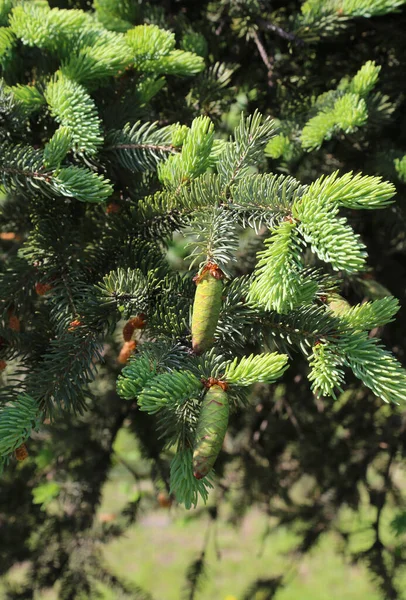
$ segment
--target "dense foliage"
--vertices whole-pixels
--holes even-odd
[[[355,510],[366,500],[376,509],[370,544],[353,558],[367,561],[386,598],[401,598],[395,576],[406,552],[399,536],[384,546],[380,521],[385,505],[403,506],[398,466],[405,452],[402,408],[406,387],[403,367],[405,318],[395,297],[404,298],[404,193],[406,147],[401,74],[405,59],[403,32],[406,16],[400,0],[276,2],[141,3],[100,0],[93,2],[0,1],[0,141],[2,270],[0,274],[2,389],[0,403],[0,460],[4,469],[0,507],[0,575],[18,561],[31,560],[26,584],[9,590],[9,598],[28,597],[60,580],[60,598],[91,597],[98,578],[130,597],[145,597],[109,572],[97,543],[123,533],[136,518],[139,501],[129,503],[114,526],[101,528],[93,520],[111,464],[115,435],[125,425],[151,461],[155,485],[189,508],[214,485],[216,506],[228,501],[237,522],[254,503],[299,532],[299,552],[305,552],[333,526],[347,546],[351,537],[336,516],[344,504]],[[273,597],[284,578],[256,583],[246,596],[254,597],[256,586]],[[188,574],[190,598],[202,571],[203,554]],[[307,477],[307,499],[293,496],[291,490]],[[404,512],[393,519],[394,535],[404,532]],[[15,458],[27,442],[31,457],[16,466]]]

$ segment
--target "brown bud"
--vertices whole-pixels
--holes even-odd
[[[170,508],[172,505],[172,498],[165,492],[162,491],[158,493],[157,498],[158,503],[161,508]]]
[[[41,296],[45,295],[46,293],[52,289],[52,286],[49,284],[44,284],[39,282],[35,284],[35,290],[38,295]]]
[[[119,213],[120,211],[120,205],[113,202],[112,202],[108,204],[106,208],[106,213],[108,214],[112,214]]]
[[[144,328],[146,323],[144,319],[144,315],[138,315],[127,322],[123,328],[123,337],[126,342],[130,341],[135,329],[140,329]]]
[[[126,341],[123,345],[119,354],[118,358],[118,362],[121,364],[126,364],[132,353],[135,352],[137,345],[135,341]]]
[[[18,332],[20,331],[20,321],[18,317],[14,314],[11,314],[9,317],[9,326],[11,330]]]

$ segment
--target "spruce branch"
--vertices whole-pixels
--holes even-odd
[[[366,254],[364,245],[348,225],[346,218],[337,218],[339,204],[349,207],[385,206],[389,199],[393,194],[394,189],[392,185],[372,177],[362,177],[358,175],[353,178],[350,172],[339,179],[335,173],[324,179],[320,179],[313,183],[302,197],[296,200],[292,208],[292,215],[300,221],[298,227],[306,242],[310,243],[312,249],[321,259],[332,264],[333,269],[338,270],[342,269],[350,273],[358,271],[364,267]]]
[[[257,234],[265,224],[271,230],[282,219],[291,215],[292,206],[296,199],[302,196],[306,188],[293,178],[282,175],[267,174],[263,175],[256,174],[244,178],[231,188],[231,207],[241,213],[243,225],[247,224],[255,229]]]
[[[96,363],[101,360],[102,340],[98,333],[81,328],[77,328],[60,334],[57,339],[52,340],[42,362],[33,373],[29,375],[27,382],[27,389],[32,391],[50,415],[55,411],[68,410],[79,413],[84,411],[87,393],[86,388],[90,382],[94,380],[97,372]]]
[[[11,11],[13,3],[13,0],[2,0],[1,4],[0,5],[0,26],[6,26],[8,22],[8,17]]]
[[[180,50],[173,50],[172,52],[156,61],[148,61],[143,64],[143,70],[146,72],[152,72],[156,74],[162,74],[175,75],[181,77],[191,76],[199,73],[203,70],[204,66],[203,58],[193,53]]]
[[[37,430],[41,421],[41,412],[37,401],[29,395],[25,393],[20,395],[14,400],[4,405],[0,405],[0,457],[5,458],[24,443],[31,434],[32,430]]]
[[[193,249],[187,258],[191,260],[190,268],[197,264],[201,266],[206,263],[211,262],[217,264],[225,274],[229,274],[229,263],[237,261],[235,256],[239,242],[235,223],[231,214],[222,208],[215,208],[210,211],[204,211],[195,213],[187,232],[191,239],[186,246]]]
[[[183,591],[182,598],[185,600],[195,600],[198,594],[201,589],[205,579],[207,577],[206,568],[207,570],[205,555],[205,549],[203,549],[198,558],[192,561],[189,565],[187,569],[185,586]]]
[[[336,399],[336,390],[343,392],[342,386],[345,381],[344,371],[342,367],[345,363],[345,358],[334,345],[325,342],[323,343],[317,342],[313,348],[312,352],[308,358],[310,369],[308,380],[312,383],[311,388],[317,396],[330,396]]]
[[[214,136],[214,126],[208,117],[197,117],[192,123],[190,130],[188,131],[183,143],[181,152],[170,156],[165,162],[159,165],[158,174],[160,180],[167,189],[178,192],[182,187],[192,179],[197,177],[206,171],[210,163],[210,156],[213,144]]]
[[[278,348],[282,352],[288,353],[291,346],[302,349],[301,350],[306,357],[314,345],[319,341],[334,341],[341,329],[341,322],[330,311],[326,311],[324,307],[320,307],[313,305],[309,305],[296,308],[290,311],[286,314],[280,314],[275,311],[270,312],[263,315],[261,321],[266,328],[266,332],[273,338]]]
[[[406,182],[406,155],[401,158],[399,158],[395,159],[394,164],[397,174],[400,180],[404,183]]]
[[[346,363],[352,370],[357,377],[379,397],[386,402],[392,402],[398,404],[404,400],[406,396],[406,372],[399,362],[395,359],[393,355],[382,347],[377,339],[368,337],[368,332],[355,332],[347,337],[349,338],[343,340],[343,344],[346,356]]]
[[[140,25],[126,32],[126,40],[133,54],[133,58],[136,69],[146,73],[150,72],[156,75],[161,74],[169,74],[181,76],[189,76],[200,72],[204,67],[204,61],[201,57],[193,53],[175,49],[175,37],[173,33],[159,28],[155,25]]]
[[[35,85],[26,85],[19,84],[9,87],[10,91],[17,102],[20,108],[25,115],[31,115],[41,110],[46,103],[45,99],[42,93]]]
[[[12,56],[12,53],[17,41],[15,35],[9,27],[0,27],[0,67],[1,65],[4,69]]]
[[[103,142],[100,119],[94,102],[86,91],[84,87],[75,81],[62,74],[58,74],[48,85],[45,91],[45,97],[49,105],[50,112],[61,125],[69,130],[72,140],[74,150],[80,154],[94,155]]]
[[[353,17],[360,17],[371,18],[369,17],[384,15],[390,12],[396,12],[398,8],[399,8],[405,4],[404,0],[345,0],[339,4],[338,0],[334,0],[335,5],[339,5],[343,12]]]
[[[205,503],[208,498],[208,491],[213,488],[212,479],[211,474],[200,480],[196,479],[193,475],[192,460],[192,451],[188,449],[178,451],[171,461],[170,484],[170,493],[174,494],[178,502],[184,504],[187,509],[191,508],[192,506],[196,507],[199,495]]]
[[[59,168],[62,162],[73,145],[73,141],[70,129],[64,126],[60,126],[46,145],[44,149],[44,165],[50,169],[55,169]]]
[[[360,96],[365,96],[369,94],[375,86],[377,84],[381,67],[373,61],[367,61],[356,74],[352,79],[349,85],[349,91],[356,94]]]
[[[170,155],[176,153],[176,149],[172,142],[173,127],[169,127],[157,129],[157,123],[142,123],[138,121],[132,127],[128,124],[120,131],[111,131],[106,139],[106,144],[104,151],[112,160],[116,160],[121,166],[131,171],[146,171],[155,170],[159,163]]]
[[[163,409],[171,408],[174,405],[181,405],[191,398],[194,397],[202,391],[203,387],[199,379],[189,371],[177,372],[173,371],[170,373],[165,373],[158,375],[148,382],[139,395],[138,402],[141,410],[153,414]]]
[[[394,315],[399,311],[399,302],[396,298],[389,296],[384,298],[350,307],[342,311],[339,316],[340,320],[344,321],[354,330],[361,330],[368,331],[376,327],[379,327],[391,322],[394,320]]]
[[[126,33],[126,39],[127,43],[131,49],[134,57],[135,65],[143,71],[144,64],[148,61],[158,60],[162,57],[168,55],[175,47],[175,34],[169,31],[160,28],[155,25],[150,25],[144,24],[133,28]]]
[[[278,312],[285,313],[295,308],[302,302],[310,302],[316,293],[317,287],[313,282],[304,282],[301,276],[302,266],[300,257],[302,248],[296,223],[289,220],[281,223],[274,230],[270,238],[265,241],[267,248],[258,254],[258,260],[248,298],[249,302],[263,307],[267,310],[274,310]]]
[[[112,271],[104,277],[101,283],[96,286],[101,301],[108,305],[111,304],[124,312],[128,316],[139,313],[146,312],[148,305],[148,281],[140,269],[129,269],[119,268],[114,271]]]
[[[319,204],[322,203],[327,210],[330,206],[333,210],[340,205],[352,209],[372,209],[383,208],[392,203],[391,200],[396,191],[393,184],[386,181],[382,181],[382,177],[367,176],[363,176],[359,173],[354,176],[352,172],[339,176],[339,172],[337,171],[326,177],[321,177],[311,184],[307,191],[307,196]]]
[[[347,223],[347,218],[334,218],[337,211],[333,205],[323,207],[323,202],[318,203],[313,201],[310,195],[304,195],[300,202],[293,207],[293,214],[300,222],[298,229],[305,239],[311,246],[312,251],[316,253],[320,259],[331,264],[334,270],[344,270],[350,273],[359,271],[364,268],[366,256],[365,246],[361,241],[360,236],[354,233],[352,229]]]
[[[236,358],[231,362],[228,363],[224,373],[224,378],[227,383],[243,386],[248,386],[258,382],[265,383],[272,383],[281,377],[288,367],[287,362],[288,358],[286,355],[282,355],[275,353],[252,355],[240,359]]]
[[[28,146],[18,145],[13,146],[5,141],[0,147],[0,173],[2,177],[2,183],[7,191],[17,190],[35,196],[40,192],[51,199],[56,195],[74,198],[84,202],[103,202],[112,194],[112,187],[108,180],[84,167],[70,166],[53,170],[46,167],[44,163],[44,153]]]
[[[144,354],[130,359],[129,365],[124,368],[117,380],[117,392],[119,396],[126,400],[135,400],[146,385],[147,385],[150,379],[154,378],[157,374],[157,363],[148,356],[149,355]]]
[[[77,51],[62,62],[61,67],[61,73],[69,79],[86,86],[94,86],[110,77],[120,75],[124,69],[130,65],[132,60],[132,54],[128,45],[125,40],[124,36],[98,28],[86,31],[80,38],[80,46]]]
[[[23,44],[32,47],[37,47],[54,53],[62,59],[69,56],[75,48],[75,40],[80,37],[84,30],[94,28],[94,24],[90,16],[83,11],[77,10],[50,9],[47,3],[36,0],[28,2],[23,2],[14,7],[9,18],[10,27]]]
[[[94,8],[96,12],[97,19],[108,29],[124,33],[133,26],[133,24],[139,14],[139,7],[130,0],[120,0],[118,3],[117,0],[94,0]]]
[[[268,118],[262,123],[262,116],[259,112],[255,112],[252,116],[245,118],[242,115],[239,126],[234,131],[234,139],[226,146],[224,151],[220,156],[217,168],[222,186],[223,190],[223,195],[227,196],[229,188],[239,180],[247,175],[250,166],[259,160],[267,143],[274,133],[274,128],[273,121]]]
[[[59,194],[66,197],[71,197],[83,202],[96,203],[104,202],[107,198],[111,196],[113,190],[109,180],[83,167],[70,166],[55,171],[54,178],[50,183],[52,188]]]

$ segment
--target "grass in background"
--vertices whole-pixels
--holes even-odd
[[[332,532],[324,535],[313,549],[303,557],[292,552],[298,539],[293,531],[283,527],[279,527],[256,508],[249,511],[239,527],[235,526],[227,520],[227,506],[222,506],[218,521],[213,523],[206,508],[188,511],[180,507],[160,508],[156,498],[156,491],[150,479],[150,464],[141,455],[135,440],[127,430],[122,429],[115,444],[116,462],[105,485],[102,502],[97,515],[97,520],[113,521],[127,502],[141,496],[141,506],[137,522],[121,537],[105,545],[103,551],[107,563],[114,573],[150,592],[155,600],[178,600],[189,597],[183,594],[188,566],[199,557],[208,535],[206,576],[195,600],[240,600],[250,584],[260,578],[266,579],[285,575],[285,586],[276,593],[277,600],[384,600],[363,563],[352,565],[343,558],[340,536]],[[370,526],[374,516],[374,509],[369,508],[365,499],[365,508],[357,514],[344,507],[340,512],[340,523],[350,535],[350,546],[353,551],[360,551],[371,545],[373,532]],[[391,533],[390,524],[393,514],[389,508],[382,515],[381,535],[386,540]],[[35,600],[56,600],[58,596],[58,584],[54,589],[35,594]],[[106,600],[120,600],[116,593],[100,585],[100,597]],[[24,565],[16,565],[9,577],[20,581],[24,574]],[[122,460],[139,475],[136,480]],[[403,571],[399,576],[406,589],[406,577]],[[266,600],[264,596],[258,594],[249,600]],[[5,596],[0,582],[0,600]]]
[[[240,599],[247,588],[256,578],[267,578],[287,574],[287,585],[276,594],[278,600],[382,600],[365,567],[347,564],[339,552],[340,538],[334,533],[325,534],[317,546],[302,559],[291,553],[297,539],[295,534],[283,527],[274,528],[264,539],[264,534],[270,527],[269,518],[253,508],[238,528],[226,521],[224,511],[220,515],[216,526],[210,524],[210,518],[206,510],[188,511],[178,507],[159,509],[156,502],[156,509],[142,512],[136,524],[128,530],[124,537],[113,541],[105,547],[105,557],[114,572],[144,588],[158,600],[180,600],[188,565],[198,557],[203,547],[208,527],[207,571],[204,583],[198,596],[199,600],[225,600]],[[110,481],[106,484],[100,515],[114,516],[134,494],[141,492],[149,502],[154,502],[154,488],[143,483],[137,485],[127,470],[119,462],[111,471]],[[121,455],[138,471],[146,469],[146,463],[142,460],[131,436],[124,429],[116,441],[117,456]],[[363,531],[361,543],[368,545],[371,533],[364,529],[369,520],[368,516],[355,522],[348,512],[345,516],[349,526]],[[113,596],[106,591],[105,599],[112,600]]]

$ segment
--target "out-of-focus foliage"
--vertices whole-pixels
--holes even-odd
[[[160,433],[197,416],[196,403],[188,402],[182,414],[182,394],[165,417],[146,414],[158,385],[147,385],[151,374],[161,377],[180,368],[179,348],[163,344],[121,370],[117,397],[114,390],[123,321],[113,331],[121,315],[125,320],[154,306],[148,325],[151,337],[177,335],[184,346],[194,284],[182,274],[167,273],[158,239],[168,240],[187,212],[197,213],[190,225],[190,247],[170,241],[168,253],[179,271],[187,271],[184,256],[201,261],[208,228],[214,257],[240,279],[229,284],[219,322],[218,344],[237,349],[221,363],[204,356],[194,377],[227,374],[231,384],[259,381],[247,397],[243,389],[236,389],[228,433],[216,464],[218,503],[226,501],[237,524],[253,504],[298,533],[297,553],[306,553],[327,530],[337,531],[344,552],[352,553],[347,526],[336,518],[341,507],[368,503],[374,514],[368,545],[351,559],[366,562],[385,598],[402,598],[396,576],[405,560],[401,463],[405,453],[403,408],[384,404],[354,378],[349,368],[378,394],[384,394],[392,367],[401,393],[402,380],[387,353],[375,341],[377,335],[401,363],[405,361],[405,160],[406,146],[404,70],[406,13],[402,1],[304,2],[235,1],[146,3],[94,1],[95,14],[84,0],[50,1],[49,6],[69,12],[49,11],[46,1],[14,2],[0,1],[0,63],[5,82],[0,90],[0,131],[2,180],[0,225],[3,266],[1,351],[5,351],[4,410],[13,419],[10,391],[29,374],[29,386],[45,399],[39,410],[74,406],[85,414],[65,416],[35,432],[41,412],[31,411],[26,395],[23,437],[0,440],[9,453],[34,429],[29,459],[17,466],[13,457],[3,477],[0,501],[0,574],[7,573],[14,563],[29,560],[29,572],[23,585],[7,589],[8,598],[22,598],[60,581],[62,598],[91,597],[99,578],[124,597],[149,597],[146,591],[132,588],[109,571],[99,553],[99,543],[122,534],[137,517],[139,499],[128,504],[113,525],[100,525],[94,519],[114,455],[113,440],[124,424],[136,435],[158,488],[169,487],[170,467],[182,476],[182,460],[190,461],[191,452],[183,451],[177,464]],[[270,384],[246,363],[233,364],[234,356],[257,354],[251,314],[244,304],[258,250],[272,254],[272,247],[250,234],[241,237],[241,224],[249,224],[261,236],[281,222],[293,204],[301,221],[300,232],[285,220],[277,242],[286,250],[305,237],[314,253],[305,252],[306,272],[296,269],[295,252],[271,271],[285,295],[263,286],[259,272],[252,293],[270,309],[260,314],[261,343],[293,355],[292,365],[280,384]],[[240,111],[252,115],[257,108],[276,122],[275,136],[263,142],[267,159],[259,152],[248,169],[234,174],[230,131],[240,123]],[[357,174],[385,177],[397,186],[396,204],[381,211],[364,211],[362,192],[345,201],[345,190],[326,194],[319,177],[331,183],[337,170],[355,185]],[[219,210],[202,223],[202,215],[221,191],[242,217],[233,227]],[[314,214],[301,201],[317,179],[321,196],[335,200]],[[205,567],[205,552],[187,572],[186,593],[193,599]],[[276,598],[284,580],[255,581],[246,597],[261,593]],[[329,245],[314,238],[318,226],[330,227],[329,215],[340,198],[342,214],[334,222]],[[391,525],[398,538],[387,544],[381,515],[388,506],[399,507]],[[94,378],[94,360],[102,355],[106,362],[90,394],[80,391]],[[216,167],[223,152],[221,179],[190,180]],[[342,274],[339,290],[329,271],[317,271],[325,259]],[[174,387],[203,394],[192,376]],[[336,341],[337,327],[355,331],[342,347]],[[151,174],[158,166],[161,183],[176,196],[164,195]],[[142,328],[133,334],[127,358],[143,338]],[[353,308],[341,310],[331,297],[339,293]],[[307,502],[292,491],[307,480]],[[384,196],[368,198],[371,208],[387,204]],[[395,304],[387,296],[399,297],[401,308],[394,323]],[[133,399],[144,389],[144,411]],[[255,169],[277,175],[255,179]],[[347,236],[350,227],[360,236],[357,242]],[[237,260],[228,265],[228,257],[237,251]],[[47,356],[46,371],[37,357]],[[337,250],[336,235],[346,242]],[[365,351],[371,362],[357,360]]]

